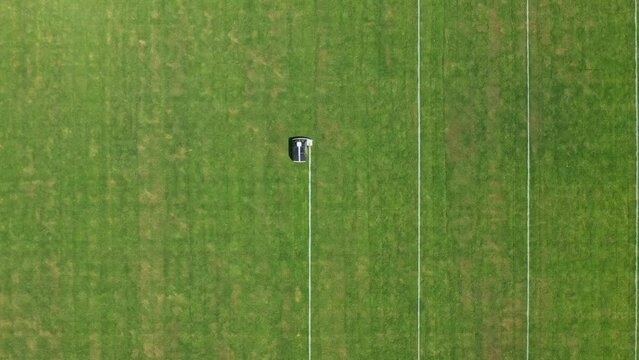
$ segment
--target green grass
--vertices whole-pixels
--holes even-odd
[[[337,1],[293,5],[282,1],[211,2],[207,1],[85,2],[52,1],[2,4],[1,56],[4,80],[1,85],[0,115],[3,120],[0,156],[2,267],[0,283],[0,358],[136,358],[297,359],[306,357],[306,167],[293,164],[287,157],[286,139],[293,134],[308,134],[316,139],[315,155],[314,354],[319,358],[406,358],[415,353],[415,228],[416,162],[415,73],[414,6],[397,1],[382,4],[368,0],[345,6]]]
[[[286,139],[302,133],[314,138],[313,356],[318,359],[407,359],[416,358],[417,258],[417,202],[416,3],[394,0],[292,2],[279,0],[207,1],[5,1],[0,8],[0,359],[302,359],[307,357],[307,277],[306,168],[287,159]],[[526,355],[526,54],[525,1],[422,1],[423,150],[422,359],[519,359]],[[531,359],[618,359],[632,357],[634,344],[634,83],[632,3],[617,1],[588,4],[531,0],[531,131],[532,138],[531,299]]]
[[[427,180],[424,187],[427,210],[425,243],[426,315],[425,358],[468,359],[502,359],[521,358],[525,357],[526,205],[526,152],[525,3],[512,2],[502,5],[495,1],[481,3],[466,1],[448,5],[432,2],[426,7],[432,21],[427,26],[426,73],[427,97],[424,103]]]
[[[533,209],[533,250],[536,256],[533,262],[533,303],[531,343],[533,356],[544,358],[592,358],[623,359],[632,357],[634,340],[634,196],[634,91],[633,4],[621,1],[575,6],[571,4],[552,4],[543,0],[536,8],[534,13],[535,30],[532,45],[536,52],[532,65],[537,80],[531,88],[533,99],[533,170],[535,199]]]

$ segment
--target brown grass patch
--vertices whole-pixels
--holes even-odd
[[[451,121],[451,124],[445,128],[446,144],[447,153],[449,161],[456,162],[468,159],[469,150],[472,154],[474,149],[469,149],[469,147],[464,146],[464,141],[463,137],[465,132],[472,132],[474,126],[473,124],[471,129],[468,129],[465,123],[455,122]]]
[[[295,296],[294,296],[296,304],[297,303],[301,303],[302,299],[302,293],[299,287],[296,287],[295,290]]]
[[[502,38],[502,26],[497,9],[491,9],[488,13],[489,24],[488,28],[489,28],[488,34],[489,40],[489,47],[492,54],[497,54],[501,48]]]
[[[473,308],[473,301],[472,286],[473,282],[472,275],[472,266],[469,260],[463,259],[459,263],[459,271],[461,278],[461,289],[460,289],[463,308],[464,312],[470,312]]]
[[[163,338],[162,334],[156,332],[156,333],[147,334],[143,336],[143,350],[144,354],[147,359],[163,359],[165,354],[163,347]]]
[[[98,360],[102,358],[101,353],[101,344],[99,335],[96,333],[92,333],[89,337],[89,347],[90,355],[89,356],[91,360]]]
[[[239,305],[242,294],[240,285],[234,284],[232,288],[231,297],[231,304],[234,309],[236,309]]]
[[[187,151],[186,147],[182,146],[180,146],[175,153],[170,156],[169,159],[172,161],[183,161],[186,159]]]
[[[488,127],[487,131],[489,135],[491,134],[495,134],[495,123],[497,120],[497,111],[501,106],[501,90],[499,86],[493,85],[488,85],[485,91],[485,95],[487,99],[488,105]]]
[[[34,175],[35,173],[35,168],[33,164],[30,164],[22,169],[23,174],[30,176]]]
[[[272,99],[276,99],[281,93],[285,92],[285,90],[283,87],[279,86],[272,89],[270,94]]]
[[[45,261],[46,265],[50,272],[52,276],[53,280],[57,281],[60,277],[60,270],[58,266],[57,265],[57,260],[49,259]]]
[[[141,204],[148,205],[157,205],[163,203],[164,199],[163,193],[165,189],[161,188],[151,190],[147,189],[143,190],[140,195],[139,199]]]
[[[228,34],[227,32],[227,37],[228,37],[232,44],[238,45],[239,43],[239,38],[236,30],[231,30]]]
[[[37,345],[44,340],[49,348],[47,354],[48,358],[54,359],[61,358],[56,354],[59,350],[60,344],[60,336],[44,329],[42,323],[39,318],[22,318],[18,317],[11,320],[0,320],[0,338],[14,338],[23,341],[31,354],[37,354],[41,348]],[[30,358],[24,354],[24,358]]]
[[[283,31],[284,26],[283,28],[281,17],[282,18],[283,11],[277,10],[271,10],[273,11],[269,11],[267,15],[269,19],[270,23],[270,28],[269,33],[272,37],[276,37],[280,35]]]

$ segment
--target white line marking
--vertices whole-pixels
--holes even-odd
[[[418,197],[417,206],[417,248],[418,252],[417,261],[417,289],[418,293],[417,300],[417,359],[421,359],[421,0],[417,0],[417,117],[418,127],[417,132],[418,138],[417,161],[418,159],[417,174]]]
[[[529,0],[526,0],[526,75],[527,97],[526,103],[527,109],[527,177],[526,189],[527,193],[526,228],[526,242],[527,256],[526,269],[527,273],[526,282],[526,360],[530,359],[529,358],[530,332],[530,214],[530,204],[531,202],[530,195],[531,173],[530,175],[531,161],[530,121],[530,37],[529,4]]]
[[[638,70],[637,29],[637,0],[634,0],[634,43],[635,47],[634,52],[635,74],[635,148],[635,231],[635,301],[634,344],[634,359],[637,360],[638,321],[638,312],[639,272],[639,189],[639,85]]]
[[[311,360],[312,354],[311,310],[312,294],[311,270],[312,248],[312,211],[311,213],[312,206],[311,171],[311,148],[307,146],[308,158],[308,229],[308,299],[309,297],[308,304],[308,356],[309,360]]]

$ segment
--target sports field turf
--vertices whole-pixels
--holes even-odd
[[[0,359],[307,359],[307,167],[288,160],[287,137],[304,134],[313,138],[313,278],[312,355],[318,359],[417,359],[417,209],[418,197],[417,4],[413,1],[262,0],[80,1],[0,1]],[[421,359],[526,359],[527,350],[527,278],[530,282],[529,359],[629,359],[635,350],[635,80],[634,5],[631,1],[530,1],[530,120],[527,116],[526,1],[422,1],[421,50],[422,228]],[[527,186],[527,127],[530,123],[530,195]],[[529,228],[527,224],[527,199],[531,202]]]

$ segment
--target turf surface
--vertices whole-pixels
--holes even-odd
[[[533,15],[535,30],[532,45],[535,52],[532,68],[536,81],[532,82],[533,170],[533,241],[534,245],[531,353],[535,358],[624,359],[633,357],[634,288],[635,194],[634,183],[635,161],[633,6],[630,2],[616,1],[580,5],[542,1],[535,8]]]
[[[259,359],[299,359],[307,357],[306,167],[289,161],[285,141],[294,134],[314,137],[313,356],[322,359],[404,359],[416,357],[417,230],[416,4],[402,1],[151,1],[50,1],[0,2],[0,265],[0,358],[7,359]],[[510,359],[526,356],[526,54],[525,1],[422,1],[423,223],[422,359]],[[580,4],[531,0],[532,269],[530,354],[533,359],[629,358],[633,354],[634,288],[634,205],[633,8],[627,1]]]
[[[211,2],[207,1],[82,2],[52,1],[44,2],[4,2],[0,11],[0,56],[4,79],[0,85],[3,128],[0,132],[0,204],[2,249],[0,279],[0,358],[136,358],[297,359],[306,357],[306,167],[290,163],[286,149],[287,136],[304,133],[315,138],[315,199],[314,354],[319,358],[406,358],[415,353],[416,199],[415,49],[415,6],[401,2],[358,2],[346,6],[338,1],[297,4],[280,1]]]
[[[426,27],[427,46],[425,59],[427,95],[424,107],[426,121],[425,138],[426,181],[424,191],[427,206],[424,273],[426,281],[425,358],[468,359],[509,359],[525,357],[526,205],[526,130],[525,3],[509,2],[503,5],[496,1],[482,2],[463,1],[452,3],[429,2],[426,12],[431,20]]]

